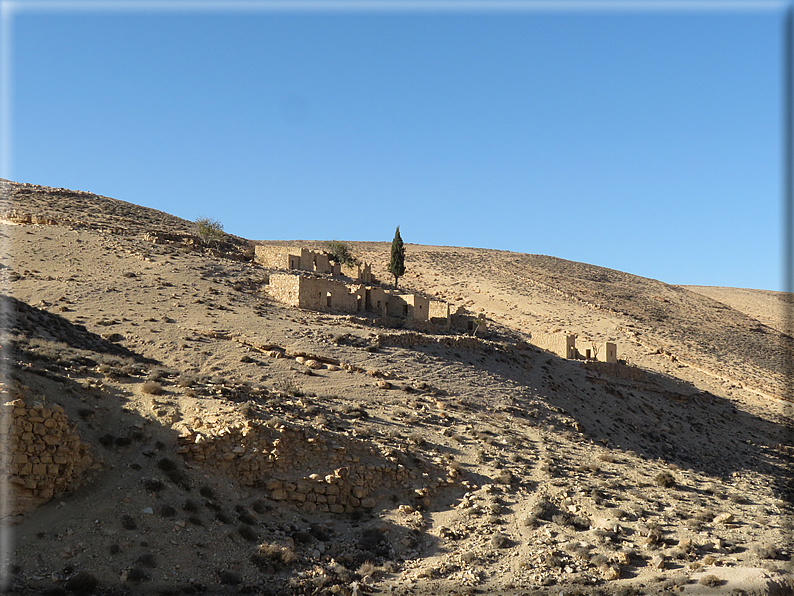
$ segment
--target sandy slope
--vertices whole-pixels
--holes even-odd
[[[747,315],[768,326],[782,333],[786,332],[785,326],[787,317],[789,317],[793,306],[789,295],[783,292],[737,288],[702,286],[681,286],[687,289],[711,298]]]
[[[193,242],[191,222],[101,196],[8,183],[4,214],[18,224],[0,227],[11,250],[2,260],[6,291],[19,300],[12,379],[29,398],[61,404],[98,460],[89,482],[14,520],[14,584],[22,593],[77,593],[94,578],[93,593],[279,593],[290,594],[413,593],[657,593],[681,588],[687,593],[730,593],[733,588],[766,593],[791,581],[791,420],[786,402],[781,329],[767,310],[776,299],[762,294],[698,291],[551,257],[464,248],[408,246],[408,273],[400,283],[490,318],[483,342],[442,345],[443,334],[424,336],[425,345],[394,347],[406,329],[383,328],[374,320],[288,309],[268,301],[262,290],[268,272],[250,262],[250,247],[239,238],[211,248]],[[246,422],[266,432],[285,427],[347,447],[349,468],[377,470],[398,461],[408,478],[378,487],[375,506],[339,514],[307,512],[273,499],[265,478],[253,484],[177,454],[180,433],[200,427],[203,433]],[[563,360],[525,345],[531,331],[565,329],[587,339],[616,341],[626,365],[611,369]],[[332,473],[337,460],[295,458],[285,475],[295,479]],[[385,278],[388,244],[350,243]],[[285,548],[296,560],[263,567],[252,560],[261,543]],[[310,369],[293,358],[273,358],[273,354],[309,354],[348,366]],[[164,390],[157,395],[143,391],[146,380],[156,380]]]

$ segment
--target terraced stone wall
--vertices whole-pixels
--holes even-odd
[[[395,456],[382,452],[376,447],[348,437],[330,436],[318,431],[281,426],[275,427],[247,421],[238,425],[225,427],[219,430],[183,429],[178,450],[187,460],[203,465],[245,485],[264,488],[271,500],[289,502],[304,512],[348,513],[358,508],[373,508],[388,492],[411,493],[415,499],[427,499],[439,487],[457,482],[458,472],[453,468],[445,469],[436,466],[420,471],[407,469]]]

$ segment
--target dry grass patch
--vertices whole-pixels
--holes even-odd
[[[147,394],[154,395],[160,395],[164,393],[164,389],[162,385],[156,381],[152,380],[148,380],[144,382],[142,387],[142,391]]]

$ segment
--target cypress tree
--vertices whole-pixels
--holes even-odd
[[[398,226],[391,247],[391,256],[388,268],[388,271],[395,277],[395,286],[397,285],[398,279],[401,276],[405,273],[405,250]]]

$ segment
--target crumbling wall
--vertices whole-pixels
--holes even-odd
[[[256,245],[255,250],[254,261],[266,267],[291,270],[300,270],[323,274],[338,273],[338,269],[331,265],[328,254],[314,251],[300,247]]]
[[[180,434],[178,451],[189,461],[202,465],[245,485],[263,487],[272,500],[290,502],[304,512],[350,513],[358,508],[370,509],[389,492],[415,491],[415,496],[425,498],[439,487],[455,483],[460,475],[454,468],[443,469],[429,467],[410,470],[401,461],[400,453],[383,452],[376,446],[348,437],[311,429],[294,428],[277,422],[265,424],[254,421],[246,421],[220,428],[184,428]]]
[[[332,303],[328,298],[329,290],[327,280],[317,277],[294,275],[299,284],[299,307],[312,310],[324,311],[331,310]]]
[[[372,283],[371,264],[364,262],[365,263],[351,266],[349,265],[342,265],[340,269],[341,274],[361,282],[361,283],[368,284]]]
[[[378,346],[386,346],[408,348],[436,344],[455,349],[479,352],[490,350],[497,351],[506,351],[505,345],[469,335],[445,335],[439,336],[410,331],[395,333],[382,333],[377,336]]]
[[[331,279],[304,274],[282,273],[275,273],[270,276],[268,292],[273,299],[293,307],[319,311],[331,311],[349,313],[354,313],[365,308],[366,295],[364,286],[348,286],[342,282]]]
[[[254,261],[268,268],[293,269],[300,267],[300,253],[299,249],[283,246],[272,246],[256,245],[254,251]]]
[[[301,286],[300,277],[292,274],[282,273],[274,273],[269,276],[268,294],[275,300],[293,307],[301,307]]]
[[[365,284],[373,283],[371,268],[371,264],[365,262],[359,266],[360,270],[358,280]]]
[[[387,312],[388,316],[401,317],[423,321],[428,321],[429,300],[422,296],[414,294],[390,294],[388,302]]]
[[[428,317],[430,322],[445,327],[449,327],[451,321],[449,303],[445,302],[445,301],[431,300],[428,309]]]
[[[306,271],[323,274],[330,274],[333,272],[328,255],[325,253],[321,253],[309,250],[305,248],[300,248],[300,269]]]
[[[9,481],[10,486],[9,511],[10,515],[17,515],[41,505],[57,494],[77,485],[92,463],[89,446],[81,441],[74,424],[70,423],[62,407],[28,399],[18,388],[14,391],[16,399],[3,404],[3,420],[10,420],[9,426],[0,426],[0,441],[9,448],[11,457],[0,465],[0,471]]]
[[[608,363],[617,363],[617,347],[615,343],[611,342],[605,342],[600,354],[602,357],[598,359]]]
[[[380,287],[374,286],[366,288],[366,310],[377,313],[381,315],[386,315],[389,301],[389,296],[387,292]]]
[[[573,359],[577,358],[578,353],[575,343],[576,336],[572,334],[560,333],[550,333],[532,332],[531,337],[531,343],[536,346],[543,349],[556,354],[562,358]]]

